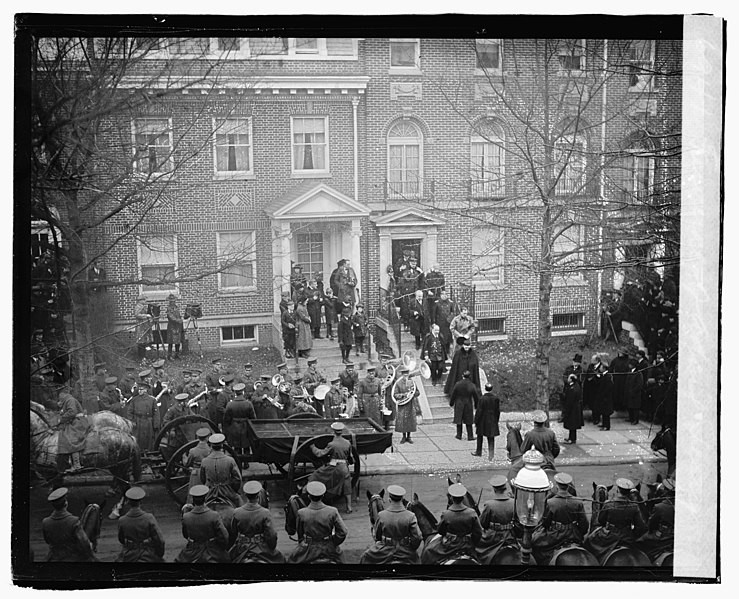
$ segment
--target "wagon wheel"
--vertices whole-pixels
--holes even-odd
[[[197,440],[188,443],[176,449],[167,463],[165,474],[165,485],[168,493],[180,507],[185,504],[189,489],[190,472],[190,468],[186,468],[183,463],[183,455],[198,444]],[[236,460],[235,453],[231,447],[224,443],[224,451]]]
[[[187,442],[195,440],[195,431],[202,426],[207,426],[214,432],[218,432],[219,430],[216,424],[211,420],[203,416],[194,414],[177,418],[166,424],[159,432],[154,441],[153,447],[160,452],[165,460],[169,461],[173,454],[182,444],[183,439]]]
[[[296,488],[295,484],[296,478],[296,469],[299,462],[305,464],[310,461],[316,468],[320,465],[320,461],[315,457],[310,449],[310,445],[315,443],[319,440],[325,440],[330,441],[335,436],[330,434],[321,434],[310,438],[301,444],[296,436],[290,459],[288,475],[288,488],[292,493]],[[352,475],[352,486],[355,486],[360,474],[361,465],[356,447],[352,446],[352,455],[354,462],[354,471]]]

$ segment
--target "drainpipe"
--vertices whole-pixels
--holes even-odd
[[[606,71],[608,60],[608,41],[604,39],[603,61],[602,111],[601,136],[601,156],[600,193],[601,209],[599,217],[598,236],[598,244],[601,264],[597,274],[597,291],[596,300],[598,303],[598,317],[596,326],[600,329],[601,318],[600,317],[600,300],[602,289],[603,263],[604,254],[603,243],[603,225],[605,198],[605,149],[606,127],[607,89]],[[603,331],[599,330],[599,334],[602,335]]]
[[[358,138],[358,107],[359,99],[355,97],[356,98],[352,98],[353,118],[353,139],[354,145],[353,149],[354,155],[354,197],[355,201],[358,201]]]

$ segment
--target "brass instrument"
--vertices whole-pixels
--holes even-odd
[[[315,388],[314,393],[314,398],[319,401],[323,401],[326,395],[331,388],[331,386],[327,384],[320,384]]]
[[[208,389],[206,384],[205,386],[205,390],[200,393],[188,401],[187,404],[188,408],[193,408],[201,397],[208,393]]]
[[[402,358],[403,364],[409,371],[409,377],[420,375],[423,379],[429,379],[431,376],[430,368],[425,361],[421,361],[418,365],[418,369],[416,369],[417,363],[414,351],[413,350],[409,350],[404,353]]]
[[[167,381],[163,381],[165,382],[162,382],[162,391],[155,397],[157,407],[161,407],[161,403],[160,399],[163,394],[169,390],[169,386]]]
[[[279,374],[275,374],[271,379],[271,384],[274,388],[278,388],[280,384],[284,383],[284,378],[283,376]]]
[[[396,372],[396,368],[391,364],[386,364],[388,372],[386,377],[383,382],[381,386],[380,395],[384,394],[386,390],[393,382],[395,378]]]
[[[398,383],[402,380],[402,378],[397,380],[393,386],[391,394],[393,400],[397,407],[399,407],[408,404],[413,398],[415,394],[417,389],[416,384],[412,379],[408,379],[411,385],[404,398],[397,400],[395,397],[395,391]]]

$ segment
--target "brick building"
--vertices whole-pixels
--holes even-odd
[[[116,150],[133,156],[137,176],[167,175],[145,189],[152,202],[122,211],[105,221],[98,243],[121,238],[102,261],[111,280],[151,282],[114,288],[117,324],[130,326],[138,293],[160,303],[172,292],[182,303],[202,303],[204,313],[199,323],[204,347],[244,344],[281,345],[278,304],[294,263],[327,279],[339,259],[350,258],[364,302],[374,315],[380,304],[380,289],[388,286],[386,267],[397,262],[405,245],[413,248],[422,269],[438,263],[451,290],[474,289],[474,314],[480,322],[480,340],[536,337],[544,198],[551,206],[554,266],[551,302],[553,334],[581,334],[597,327],[600,292],[620,279],[612,260],[636,254],[661,256],[665,249],[646,242],[650,231],[630,225],[650,222],[654,201],[679,203],[679,161],[660,145],[680,132],[680,76],[681,54],[679,41],[270,38],[205,38],[168,44],[141,62],[142,78],[122,82],[130,93],[155,83],[143,83],[147,65],[154,71],[163,59],[205,57],[216,71],[133,114],[111,120],[100,140]]]

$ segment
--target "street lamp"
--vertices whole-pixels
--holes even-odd
[[[547,493],[552,486],[546,473],[541,467],[544,462],[544,456],[535,449],[531,449],[522,456],[524,467],[511,482],[515,490],[515,509],[518,520],[524,526],[524,534],[522,542],[522,564],[526,565],[529,563],[532,549],[532,533],[542,518],[545,506]]]

